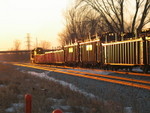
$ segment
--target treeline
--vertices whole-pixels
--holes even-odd
[[[66,22],[64,31],[63,31],[59,34],[62,45],[64,45],[66,41],[70,41],[81,40],[88,37],[89,35],[91,36],[97,34],[102,34],[106,32],[110,32],[124,34],[122,33],[129,32],[133,33],[135,32],[140,33],[142,29],[143,28],[150,25],[150,1],[148,0],[75,0],[75,2],[69,6],[65,13],[64,12],[65,20]]]

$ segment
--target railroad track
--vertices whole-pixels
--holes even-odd
[[[132,87],[142,88],[143,89],[150,90],[150,74],[136,73],[126,72],[110,71],[108,71],[114,73],[113,75],[109,75],[99,74],[100,70],[97,70],[95,69],[89,72],[86,72],[88,71],[84,69],[74,68],[74,69],[69,67],[61,66],[55,66],[45,65],[33,64],[25,63],[27,64],[13,63],[11,64],[20,66],[33,68],[38,69],[49,71],[58,72],[56,73],[61,73],[74,76],[82,77],[96,80],[101,81],[109,82],[112,83],[117,84],[124,85]],[[122,76],[117,76],[119,75],[116,73],[118,73]],[[140,77],[141,79],[137,78]],[[129,75],[126,75],[127,74]]]

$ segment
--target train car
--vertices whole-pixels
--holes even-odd
[[[45,52],[45,54],[39,54],[34,56],[34,58],[36,62],[34,63],[39,63],[54,64],[63,64],[64,62],[64,50],[57,50],[53,51]]]
[[[122,41],[113,42],[109,43],[102,43],[103,53],[103,64],[108,67],[111,68],[117,69],[122,68],[127,68],[131,71],[133,67],[137,66],[144,67],[145,69],[146,61],[146,57],[147,55],[145,54],[146,50],[146,40],[142,38],[137,38],[139,39],[134,39]],[[149,48],[149,44],[147,44],[147,49]]]
[[[45,54],[39,54],[35,55],[34,60],[35,58],[35,63],[46,63],[45,60]]]
[[[149,37],[145,37],[144,41],[145,39],[145,41],[142,42],[144,43],[143,45],[144,49],[143,47],[143,61],[145,65],[143,66],[142,67],[143,70],[146,74],[149,70],[150,72],[150,35]],[[145,46],[145,47],[144,48],[144,46]]]
[[[55,60],[51,62],[54,62],[56,64],[64,64],[64,50],[62,49],[60,50],[53,51],[53,60]]]
[[[45,52],[45,59],[47,64],[51,64],[55,63],[54,52],[52,51],[48,51],[50,52]]]
[[[83,42],[79,44],[80,48],[80,62],[83,66],[87,66],[89,67],[93,65],[97,65],[100,61],[101,63],[101,54],[100,49],[101,51],[100,47],[101,49],[100,39],[97,38],[95,39]]]
[[[80,59],[79,55],[80,57],[79,44],[80,43],[75,43],[73,44],[64,46],[65,55],[64,53],[65,60],[65,64],[68,65],[76,66],[80,61],[79,57]]]

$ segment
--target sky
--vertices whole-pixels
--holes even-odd
[[[69,3],[70,5],[70,0],[0,0],[0,51],[5,50],[11,50],[14,46],[14,41],[16,40],[20,40],[21,44],[21,49],[27,49],[27,44],[26,42],[27,38],[27,33],[29,33],[31,38],[31,45],[33,48],[36,42],[36,38],[38,41],[38,43],[43,40],[46,41],[51,42],[51,46],[55,47],[59,45],[58,40],[58,33],[59,33],[63,30],[65,22],[64,18],[63,13],[66,9],[68,5]]]

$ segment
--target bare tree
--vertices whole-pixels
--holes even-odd
[[[141,20],[140,20],[138,28],[137,26],[137,31],[140,32],[142,31],[140,30],[144,27],[143,26],[150,22],[150,1],[148,0],[146,0],[144,5],[143,8]],[[145,21],[147,16],[149,17],[147,21]],[[144,0],[141,1],[144,2]]]
[[[89,34],[92,35],[96,34],[98,31],[97,27],[99,22],[100,22],[100,18],[95,11],[86,7],[84,8],[85,7],[80,7],[79,6],[78,11],[76,16],[78,17],[76,20],[76,28],[78,36],[78,38],[83,38],[83,39],[89,36]]]
[[[65,30],[63,31],[62,32],[58,34],[59,38],[59,41],[62,46],[64,46],[66,43],[67,38],[67,34]]]
[[[49,49],[51,45],[50,42],[43,40],[42,42],[41,40],[40,47],[42,47],[44,49]]]
[[[123,6],[124,0],[116,0],[118,1],[110,0],[79,0],[83,2],[79,2],[81,3],[84,2],[84,4],[93,8],[93,10],[97,11],[98,12],[100,16],[102,16],[104,22],[105,20],[105,24],[107,24],[106,28],[108,25],[109,31],[110,31],[114,32],[120,30],[118,31],[124,32],[123,14]]]
[[[66,44],[64,43],[69,43],[77,38],[78,38],[76,26],[76,7],[72,7],[72,8],[67,10],[64,14],[64,15],[66,22],[65,21],[66,25],[65,23],[65,28],[62,32],[58,34],[60,38],[60,40],[59,40],[62,45]]]
[[[135,8],[134,10],[133,6],[130,6],[126,4],[130,1],[126,0],[127,1],[123,0],[76,0],[79,2],[77,3],[84,4],[86,8],[88,6],[93,8],[93,10],[97,11],[98,14],[102,17],[105,24],[106,24],[105,28],[106,27],[112,32],[126,32],[128,27],[132,33],[136,28],[140,32],[143,27],[148,23],[150,22],[149,15],[150,17],[149,9],[150,11],[150,1],[148,0],[134,0]],[[130,18],[126,9],[130,9],[129,8],[131,9],[130,12],[132,11],[136,11],[135,12],[131,17],[132,18],[130,22],[126,22],[129,20],[125,20],[125,16],[129,16],[127,17]],[[126,24],[129,23],[131,24]]]
[[[150,7],[150,1],[148,0],[136,0],[132,1],[128,0],[76,0],[76,4],[65,12],[65,16],[66,22],[65,29],[60,34],[59,32],[60,41],[64,44],[65,41],[69,43],[74,41],[77,40],[83,40],[89,36],[89,34],[92,35],[97,34],[95,33],[101,34],[104,32],[116,32],[120,34],[126,32],[131,32],[133,33],[136,29],[140,34],[141,29],[150,22],[150,11],[149,13]],[[132,3],[130,6],[130,2]]]
[[[135,28],[135,24],[137,16],[139,10],[140,4],[141,6],[141,1],[139,0],[135,0],[136,4],[135,10],[135,14],[134,14],[132,23],[131,30],[133,32]]]
[[[20,50],[21,43],[20,40],[15,40],[14,43],[14,50],[16,51]]]
[[[64,42],[70,43],[71,42],[75,42],[75,40],[83,40],[89,36],[89,34],[93,35],[97,33],[98,31],[97,26],[100,24],[98,24],[100,21],[100,17],[101,16],[97,15],[97,12],[90,8],[79,4],[74,4],[74,6],[69,9],[65,12],[65,17],[66,21],[65,30],[64,30],[60,33],[59,34],[60,40],[63,46]]]

